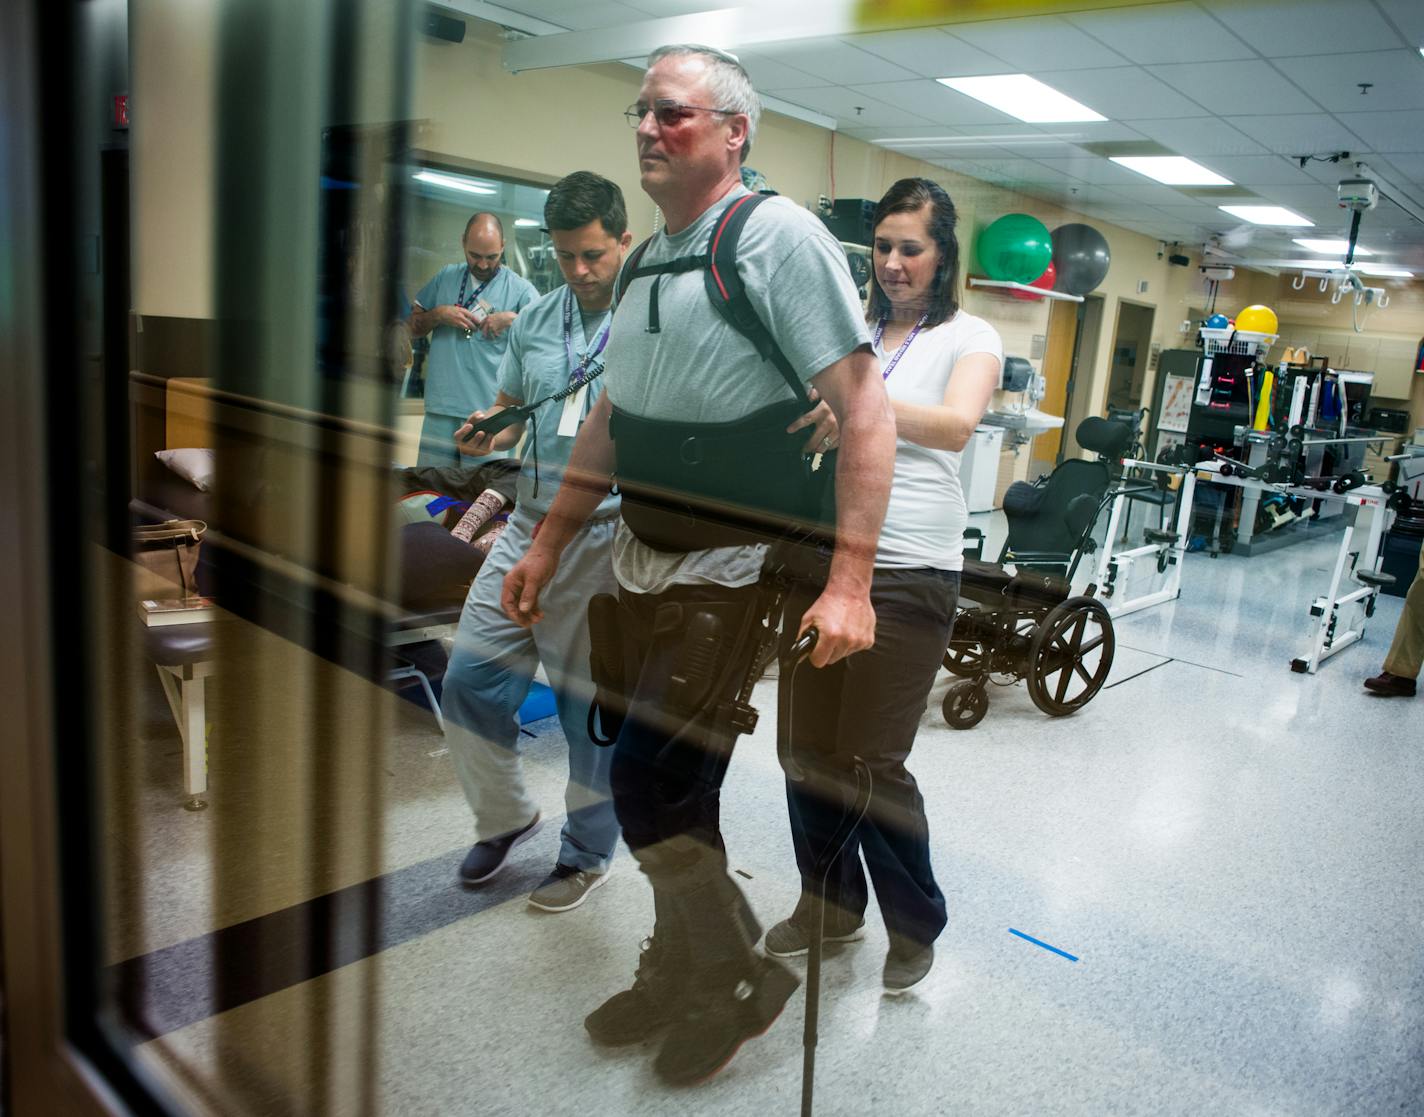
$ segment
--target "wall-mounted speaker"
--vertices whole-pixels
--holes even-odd
[[[459,43],[463,41],[466,29],[464,21],[447,16],[432,8],[427,8],[422,15],[421,32],[427,36],[438,40]]]

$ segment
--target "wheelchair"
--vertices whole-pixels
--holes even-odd
[[[1005,492],[1004,505],[1009,534],[996,563],[982,561],[983,533],[969,528],[959,605],[943,665],[956,678],[945,695],[941,712],[951,729],[970,729],[988,713],[988,684],[1009,685],[1024,680],[1033,703],[1048,716],[1069,716],[1086,705],[1104,685],[1112,666],[1116,643],[1111,616],[1091,585],[1085,594],[1071,595],[1071,584],[1082,556],[1096,549],[1092,534],[1099,515],[1116,494],[1122,456],[1133,439],[1130,425],[1094,417],[1083,420],[1075,432],[1080,446],[1097,454],[1097,461],[1066,460],[1036,483],[1016,482]]]

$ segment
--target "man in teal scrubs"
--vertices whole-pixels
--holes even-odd
[[[466,262],[443,267],[417,294],[409,321],[413,338],[431,335],[430,350],[425,366],[425,415],[418,460],[419,465],[452,465],[460,463],[453,436],[473,410],[487,404],[496,395],[498,370],[508,346],[508,331],[519,312],[539,295],[533,285],[501,264],[505,238],[500,220],[491,213],[476,213],[468,220],[462,240]]]

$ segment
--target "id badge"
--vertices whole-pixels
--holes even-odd
[[[585,384],[571,396],[565,399],[562,413],[557,432],[560,437],[576,437],[584,414],[584,406],[589,386]]]

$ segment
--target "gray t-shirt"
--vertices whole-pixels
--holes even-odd
[[[607,349],[606,392],[618,409],[647,418],[693,422],[722,422],[741,418],[794,395],[774,364],[761,358],[749,340],[721,319],[707,294],[703,269],[658,278],[660,333],[647,333],[654,276],[633,281],[617,308]],[[780,196],[761,204],[744,226],[737,249],[738,272],[756,310],[803,382],[871,340],[843,250],[815,215]],[[621,585],[632,592],[653,593],[677,584],[749,585],[758,579],[765,547],[747,545],[670,555],[644,545],[620,522],[614,546],[614,571]],[[677,235],[655,234],[641,260],[645,266],[706,252],[712,231],[726,206],[749,192],[739,184]]]

